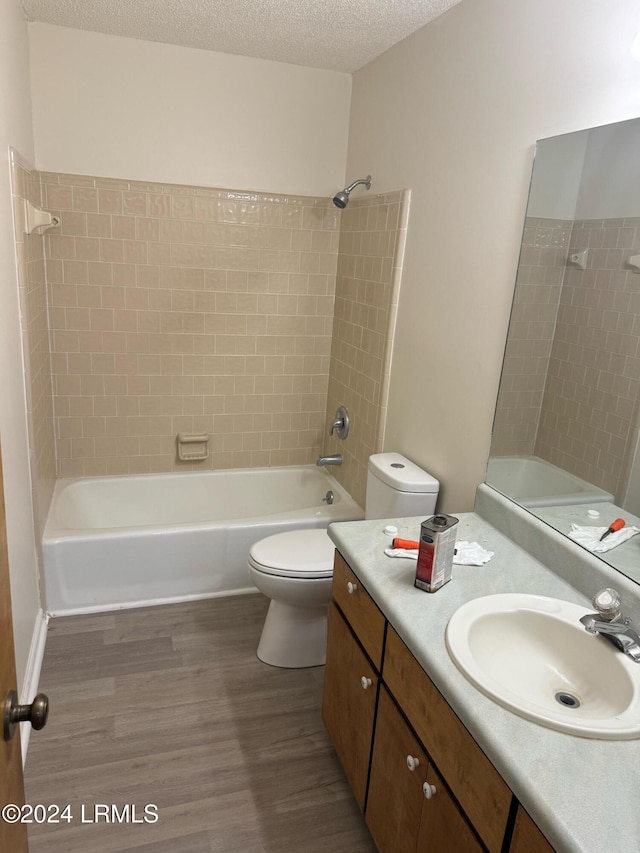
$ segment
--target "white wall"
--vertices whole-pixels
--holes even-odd
[[[347,172],[351,175],[372,173],[376,192],[411,187],[412,199],[392,371],[386,448],[403,452],[443,481],[443,511],[463,511],[472,508],[475,488],[484,477],[526,203],[535,140],[640,115],[640,68],[628,50],[640,24],[640,11],[635,0],[462,0],[458,5],[354,74]]]
[[[347,74],[40,24],[29,25],[31,56],[36,164],[39,169],[111,177],[309,195],[332,195],[344,182],[351,80]]]
[[[25,387],[23,374],[15,246],[10,189],[9,146],[18,149],[26,159],[34,159],[31,125],[27,30],[18,0],[0,0],[0,401],[0,437],[3,461],[10,573],[18,681],[18,690],[22,687],[36,618],[39,607],[36,552],[33,534],[33,524],[29,469]]]

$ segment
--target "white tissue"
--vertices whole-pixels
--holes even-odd
[[[383,550],[387,556],[392,557],[406,558],[416,560],[418,556],[418,550],[412,550],[397,548],[387,548]]]
[[[494,552],[488,551],[484,549],[476,542],[470,542],[463,540],[456,542],[456,553],[453,559],[453,564],[458,565],[463,565],[480,566],[486,563],[494,556]],[[418,556],[418,550],[412,550],[387,548],[383,551],[387,556],[405,558],[416,560]]]
[[[494,552],[483,549],[477,542],[470,542],[462,540],[456,542],[456,554],[453,560],[453,564],[480,566],[486,563],[494,556]]]
[[[609,527],[597,526],[582,526],[571,523],[571,530],[568,537],[594,553],[602,553],[610,550],[621,544],[640,532],[640,528],[633,526],[627,526],[618,531],[611,533],[602,541],[599,540]]]

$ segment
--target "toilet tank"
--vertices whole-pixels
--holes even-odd
[[[399,453],[390,452],[373,455],[369,458],[366,493],[365,519],[411,516],[430,516],[434,514],[440,482]]]

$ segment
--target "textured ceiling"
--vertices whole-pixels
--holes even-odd
[[[396,43],[455,5],[460,0],[21,0],[28,20],[111,34],[346,72],[356,71]]]

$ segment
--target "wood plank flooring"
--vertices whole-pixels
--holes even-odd
[[[259,594],[54,620],[50,623],[40,689],[49,695],[52,710],[46,729],[32,734],[25,774],[26,799],[29,804],[71,804],[72,823],[32,825],[29,833],[30,853],[274,853],[367,853],[376,850],[322,725],[320,714],[323,667],[294,670],[273,668],[258,661],[255,652],[269,601]],[[135,819],[144,821],[144,805],[157,805],[158,822],[96,823],[95,805],[135,806]]]

